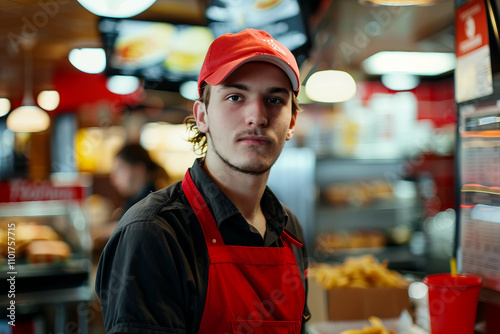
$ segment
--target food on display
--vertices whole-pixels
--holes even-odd
[[[393,184],[386,180],[377,179],[375,180],[367,180],[369,181],[360,180],[345,182],[338,182],[330,184],[323,190],[322,196],[324,201],[329,204],[335,206],[353,205],[354,206],[363,206],[368,205],[378,200],[386,200],[394,197]]]
[[[20,223],[16,225],[16,245],[18,250],[24,251],[27,246],[32,242],[36,240],[59,240],[59,235],[49,226],[45,225],[41,225],[34,222],[28,222],[26,223]]]
[[[71,254],[71,248],[66,242],[58,240],[38,240],[30,243],[27,247],[26,253],[29,263],[52,263],[58,261],[62,261],[68,258]]]
[[[176,32],[171,41],[170,50],[163,64],[166,69],[174,73],[194,73],[200,71],[204,58],[213,39],[211,32],[203,27],[187,27]]]
[[[52,263],[58,261],[63,261],[71,256],[71,248],[68,243],[62,240],[59,234],[50,226],[33,222],[16,222],[15,233],[16,256],[20,259],[26,258],[29,263]],[[7,228],[7,224],[0,224],[0,246],[3,252],[3,256],[7,256],[7,252],[8,248],[6,243],[8,239],[7,236],[8,232]]]
[[[341,334],[395,334],[395,332],[391,330],[388,330],[384,325],[381,319],[377,317],[369,317],[369,321],[371,325],[372,326],[366,326],[362,329],[354,329],[346,330],[340,333]]]
[[[361,248],[384,247],[386,244],[386,237],[382,232],[374,230],[363,230],[365,231],[347,232],[334,232],[324,233],[317,237],[316,243],[318,250],[325,251],[327,252],[341,249],[352,248]]]
[[[118,37],[116,44],[116,53],[113,61],[117,67],[129,67],[144,66],[148,64],[161,62],[167,55],[171,40],[175,30],[174,25],[157,23],[137,27],[133,33]]]
[[[405,278],[395,271],[388,269],[388,262],[381,263],[372,254],[356,257],[350,257],[345,260],[343,264],[339,264],[335,265],[323,263],[311,266],[309,269],[309,278],[315,280],[325,289],[355,287],[361,288],[380,287],[392,287],[403,288],[408,286],[408,282]]]

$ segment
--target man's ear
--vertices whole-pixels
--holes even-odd
[[[291,139],[294,133],[296,124],[296,120],[298,112],[296,110],[296,112],[292,114],[292,118],[291,119],[289,128],[287,133],[286,138],[287,141]]]
[[[207,133],[209,132],[208,125],[208,116],[205,103],[202,102],[198,100],[194,102],[193,109],[193,115],[196,121],[197,125],[199,131],[203,133]]]

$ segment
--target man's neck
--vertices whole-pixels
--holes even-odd
[[[222,162],[218,161],[205,161],[203,168],[219,187],[238,209],[249,223],[254,226],[263,234],[262,227],[265,232],[265,220],[260,206],[260,202],[266,187],[267,180],[269,175],[269,171],[259,175],[246,174],[235,170],[226,165]]]

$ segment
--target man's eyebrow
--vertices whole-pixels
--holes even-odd
[[[289,94],[290,92],[290,90],[282,87],[272,87],[267,91],[270,93],[280,93]]]
[[[228,84],[223,85],[219,88],[222,90],[227,89],[234,88],[246,91],[250,89],[246,85],[239,83],[230,83]],[[269,87],[271,88],[267,89],[267,93],[272,94],[278,93],[289,94],[290,92],[291,91],[283,87]]]
[[[248,90],[248,87],[246,85],[238,83],[228,83],[230,84],[226,84],[222,85],[220,89],[225,89],[234,88],[242,90]]]

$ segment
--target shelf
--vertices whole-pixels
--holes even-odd
[[[92,300],[93,296],[93,291],[87,286],[80,286],[80,287],[64,289],[50,290],[39,291],[35,292],[17,293],[15,299],[16,307],[21,304],[44,304],[65,303],[82,302]],[[11,302],[6,293],[0,297],[0,305],[7,305]]]
[[[317,206],[316,211],[316,235],[327,232],[342,231],[367,230],[377,230],[386,232],[400,225],[410,226],[418,217],[419,209],[412,203],[407,202],[385,201],[380,201],[369,206],[363,207],[335,207],[322,204]]]
[[[76,288],[88,284],[90,273],[90,269],[88,260],[70,260],[62,263],[53,265],[45,264],[36,265],[26,264],[17,264],[15,270],[15,277],[16,295],[22,293],[39,292],[45,290],[61,290],[71,288]],[[3,266],[0,269],[0,289],[3,291],[9,291],[9,281],[6,280],[11,276],[7,273],[11,271]]]
[[[70,302],[89,301],[92,297],[90,274],[92,269],[91,252],[91,240],[90,231],[79,203],[72,201],[58,200],[43,201],[4,203],[0,204],[0,222],[4,235],[9,231],[11,239],[15,244],[10,247],[8,257],[4,254],[4,259],[0,265],[0,290],[8,292],[15,287],[15,299],[16,307],[28,307],[32,304],[60,304]],[[51,249],[46,250],[47,257],[43,257],[44,263],[33,263],[29,261],[30,257],[29,248],[30,243],[38,240],[57,241],[65,242],[71,250],[69,257],[62,260],[50,261]],[[0,303],[8,303],[13,300],[7,297],[10,295],[6,293],[0,297]],[[13,288],[9,279],[11,276],[15,278]],[[58,258],[56,251],[53,258]]]
[[[343,213],[363,211],[395,210],[406,210],[410,208],[416,208],[415,201],[409,201],[390,199],[392,200],[378,200],[368,204],[364,205],[346,205],[338,206],[330,205],[326,203],[322,203],[317,206],[317,211],[321,213],[321,212],[330,213],[337,213],[341,212]]]
[[[321,189],[330,184],[336,182],[344,182],[348,181],[359,180],[361,175],[364,179],[379,179],[379,178],[392,180],[401,179],[401,167],[402,159],[382,159],[378,160],[366,159],[340,159],[329,158],[325,159],[318,159],[316,165],[316,184]]]

